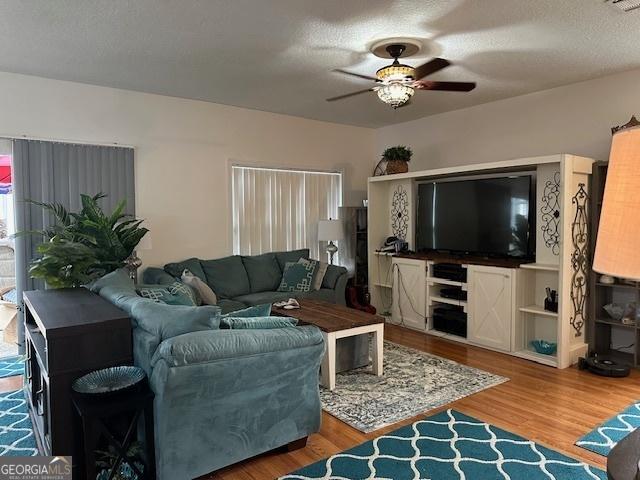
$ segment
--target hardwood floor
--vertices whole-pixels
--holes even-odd
[[[572,368],[560,370],[502,354],[429,336],[400,327],[387,325],[385,329],[385,339],[508,377],[510,381],[428,412],[432,414],[447,408],[452,408],[550,447],[598,467],[605,468],[605,458],[577,447],[573,443],[586,432],[640,398],[640,372],[634,370],[629,378],[617,379],[600,377]],[[202,477],[201,480],[252,480],[273,479],[410,423],[426,415],[422,414],[368,434],[359,431],[323,412],[321,432],[310,436],[306,448],[291,452],[281,451],[270,452]],[[22,387],[22,376],[0,379],[0,392],[15,390]]]
[[[508,377],[510,381],[483,391],[429,412],[431,414],[447,408],[452,408],[550,447],[593,465],[604,468],[606,458],[572,445],[578,438],[595,426],[640,398],[640,373],[634,370],[629,378],[617,379],[600,377],[572,368],[559,370],[506,355],[429,336],[389,324],[385,328],[385,339]],[[369,434],[364,434],[323,412],[321,432],[311,436],[305,448],[292,452],[271,452],[200,478],[210,480],[252,480],[273,479],[424,417],[422,414]]]

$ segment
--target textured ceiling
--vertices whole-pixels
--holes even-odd
[[[624,14],[600,0],[143,0],[1,0],[0,5],[0,70],[208,101],[335,122],[375,127],[391,124],[639,67],[640,10]],[[324,102],[325,98],[368,87],[368,82],[331,72],[338,67],[369,75],[387,62],[368,53],[368,47],[378,39],[404,35],[422,40],[426,50],[405,62],[416,65],[437,54],[457,64],[429,78],[478,82],[478,87],[471,93],[417,92],[412,105],[395,111],[384,105],[371,93],[333,103]]]

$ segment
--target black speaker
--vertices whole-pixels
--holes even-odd
[[[461,307],[445,305],[433,309],[433,328],[439,331],[452,334],[466,338],[467,332],[467,316]]]

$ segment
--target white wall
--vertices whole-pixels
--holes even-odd
[[[136,150],[136,207],[138,216],[146,219],[152,232],[153,250],[140,254],[146,264],[159,264],[192,256],[211,258],[231,254],[229,162],[270,166],[344,171],[345,199],[358,199],[358,192],[366,192],[366,178],[370,173],[375,143],[373,130],[328,123],[202,102],[0,72],[0,136],[23,136],[94,143],[117,143],[134,146]]]
[[[377,152],[381,152],[388,146],[402,144],[410,146],[414,151],[414,158],[410,166],[411,171],[559,153],[571,153],[607,161],[611,139],[610,128],[627,122],[633,114],[640,114],[640,69],[623,73],[441,114],[382,128],[377,130]],[[429,95],[429,92],[423,92],[419,95]]]

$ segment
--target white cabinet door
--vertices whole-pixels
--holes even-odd
[[[392,320],[396,323],[411,328],[424,331],[426,327],[426,261],[400,258],[393,258],[393,295]]]
[[[468,312],[467,339],[474,343],[503,351],[511,351],[511,334],[513,322],[513,270],[504,268],[470,265],[468,269]]]

